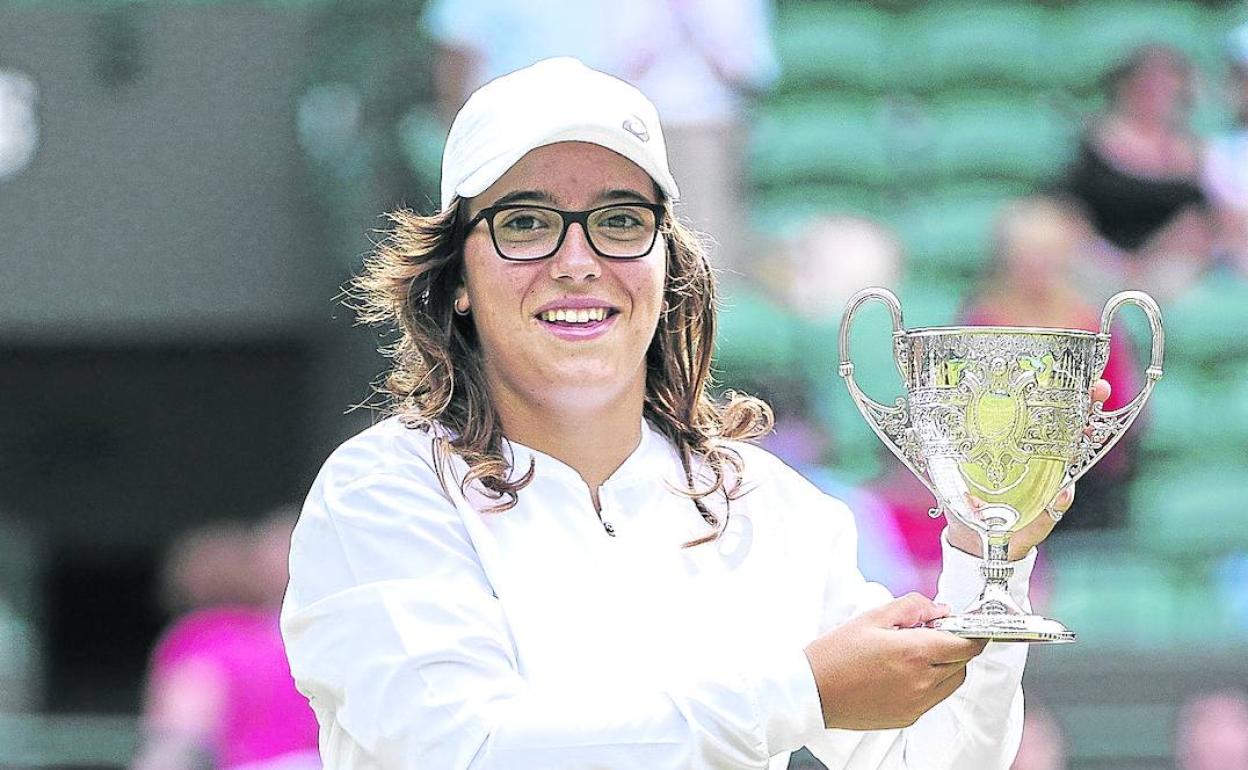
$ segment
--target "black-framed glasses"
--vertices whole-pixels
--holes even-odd
[[[662,204],[644,202],[613,203],[587,210],[571,211],[530,204],[503,204],[482,209],[467,223],[467,232],[485,219],[497,253],[504,259],[515,261],[534,261],[552,256],[560,247],[572,222],[580,224],[593,251],[601,257],[612,259],[635,259],[645,256],[653,248],[664,211]]]

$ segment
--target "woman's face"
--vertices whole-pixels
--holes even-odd
[[[1144,59],[1140,66],[1124,84],[1126,98],[1135,109],[1156,118],[1179,124],[1184,119],[1188,106],[1188,94],[1189,84],[1187,75],[1180,63],[1163,54],[1155,54]]]
[[[464,246],[464,291],[482,350],[486,377],[493,399],[520,399],[541,412],[615,405],[639,407],[645,388],[645,356],[655,332],[663,300],[666,254],[661,235],[647,255],[631,260],[604,259],[593,251],[580,224],[571,224],[558,250],[548,258],[527,262],[506,261],[497,253],[486,222],[481,220],[468,234]],[[583,210],[620,202],[656,202],[653,180],[635,163],[596,144],[564,142],[533,149],[487,190],[467,202],[469,220],[483,208],[503,203],[529,203],[566,210]],[[548,320],[550,312],[561,310],[605,314],[603,321],[584,323]]]

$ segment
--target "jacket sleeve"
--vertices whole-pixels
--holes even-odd
[[[1007,770],[1014,759],[1021,738],[1023,711],[1021,681],[1028,648],[1025,644],[989,643],[984,652],[968,664],[966,681],[954,694],[928,711],[909,728],[877,731],[823,730],[807,741],[807,748],[831,770],[845,769],[860,770]],[[853,517],[838,516],[829,563],[822,627],[825,631],[864,611],[892,599],[885,588],[864,580],[856,565]],[[942,535],[943,567],[936,600],[952,607],[955,612],[973,602],[983,584],[978,571],[980,560],[955,549]],[[1027,609],[1027,588],[1035,558],[1035,551],[1016,564],[1009,591]]]
[[[556,686],[532,687],[524,680],[503,608],[485,572],[458,509],[437,484],[430,469],[427,479],[380,473],[340,483],[324,470],[306,503],[292,541],[291,580],[283,610],[282,628],[296,684],[310,700],[321,726],[320,746],[326,769],[487,769],[632,768],[765,768],[769,756],[799,747],[807,736],[820,730],[811,669],[800,649],[737,659],[735,667],[687,671],[680,681],[653,682],[612,671]]]

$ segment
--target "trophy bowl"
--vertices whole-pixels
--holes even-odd
[[[929,625],[967,638],[1027,642],[1073,642],[1076,635],[1058,621],[1026,613],[1008,594],[1007,583],[1014,569],[1007,557],[1010,537],[1044,512],[1061,490],[1081,477],[1124,435],[1162,375],[1164,332],[1159,307],[1146,293],[1131,291],[1118,293],[1104,306],[1100,332],[1051,328],[959,326],[904,329],[900,300],[888,289],[868,287],[849,299],[840,327],[840,372],[858,409],[879,438],[930,490],[938,502],[931,515],[950,514],[981,535],[985,588],[973,605]],[[1152,335],[1151,359],[1141,391],[1126,406],[1107,412],[1091,401],[1091,385],[1100,378],[1108,360],[1111,323],[1124,304],[1138,305],[1148,317]],[[890,309],[893,327],[893,355],[907,394],[891,406],[875,401],[858,388],[849,354],[849,332],[856,312],[867,301],[880,301]]]

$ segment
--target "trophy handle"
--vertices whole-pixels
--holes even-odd
[[[925,463],[913,434],[913,427],[905,398],[898,398],[893,406],[888,406],[867,396],[858,385],[854,377],[854,365],[850,359],[849,336],[852,321],[860,306],[869,301],[877,301],[887,305],[892,318],[894,360],[908,392],[911,384],[908,372],[909,342],[903,324],[901,305],[895,294],[886,288],[870,287],[857,292],[848,300],[839,331],[839,374],[845,379],[852,399],[871,429],[897,457],[908,468],[940,499],[923,470]]]
[[[1146,371],[1146,380],[1140,391],[1130,402],[1118,409],[1106,412],[1098,405],[1094,405],[1090,418],[1091,435],[1081,437],[1077,456],[1068,468],[1064,485],[1074,482],[1083,475],[1115,445],[1134,421],[1163,373],[1164,341],[1164,328],[1159,306],[1148,294],[1140,291],[1122,291],[1109,298],[1103,311],[1094,374],[1100,378],[1107,363],[1111,324],[1119,309],[1126,304],[1138,305],[1148,318],[1151,334],[1151,359]]]

